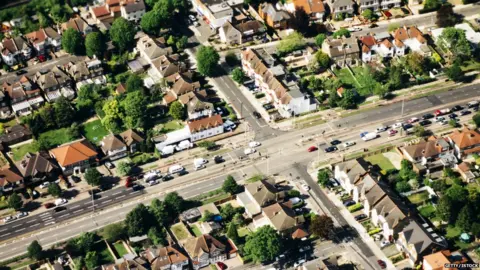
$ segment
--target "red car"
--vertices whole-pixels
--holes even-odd
[[[407,122],[411,124],[419,121],[420,120],[416,117],[411,117],[413,118],[410,118]]]
[[[217,262],[217,266],[220,270],[224,270],[227,269],[227,266],[222,262]]]
[[[130,176],[129,178],[127,178],[125,185],[126,188],[132,187],[133,185],[133,180]]]
[[[392,130],[388,130],[390,131],[388,132],[390,136],[393,136],[398,133],[398,131],[393,129]]]
[[[55,207],[55,204],[53,203],[45,203],[44,206],[47,210],[48,209]]]
[[[46,61],[46,57],[44,55],[40,55],[36,58],[40,61],[38,62],[45,62]]]
[[[380,269],[385,269],[386,267],[386,263],[382,260],[377,260],[378,265],[382,268]]]
[[[319,149],[315,146],[312,146],[307,149],[308,152],[312,152],[317,150]]]

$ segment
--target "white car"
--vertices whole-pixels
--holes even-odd
[[[309,246],[305,246],[301,248],[300,247],[299,251],[302,252],[310,250],[312,248]]]
[[[344,143],[343,146],[345,147],[349,147],[355,145],[356,143],[352,141],[348,141]]]
[[[301,185],[302,189],[304,189],[305,191],[309,191],[311,189],[307,184],[303,184]]]
[[[58,198],[60,199],[55,200],[55,205],[58,206],[66,204],[68,202],[67,200],[63,198]]]
[[[196,21],[197,20],[196,17],[190,14],[189,16],[188,14],[189,19],[193,21]]]
[[[435,120],[435,122],[444,122],[445,121],[445,117],[439,116],[441,117],[436,117]]]
[[[114,166],[111,162],[107,161],[106,163],[105,161],[105,166],[109,169],[113,169],[114,167]]]
[[[393,123],[392,128],[396,129],[399,128],[400,128],[404,125],[403,124],[402,122],[398,122],[394,124]]]
[[[379,126],[381,127],[377,127],[376,130],[377,133],[383,132],[387,130],[387,127],[385,126]]]
[[[196,21],[194,21],[193,25],[197,27],[200,26],[200,25],[201,24]]]
[[[362,31],[362,28],[357,26],[353,26],[355,27],[351,27],[347,28],[348,31],[353,32]]]
[[[262,144],[256,141],[251,141],[250,143],[249,141],[249,146],[250,148],[254,148],[259,146]]]
[[[20,218],[28,216],[28,213],[26,212],[20,212],[16,214],[16,218]]]
[[[159,181],[155,180],[150,180],[149,182],[148,180],[148,185],[151,186],[155,185],[159,183]]]
[[[195,166],[195,170],[200,170],[205,168],[207,167],[203,164],[201,165]]]
[[[39,187],[43,189],[48,187],[50,184],[49,182],[45,182],[41,184],[40,185]]]
[[[12,221],[16,219],[16,217],[14,216],[8,216],[4,218],[3,221],[5,223],[11,222]]]
[[[302,259],[294,263],[294,268],[298,268],[297,267],[302,265],[307,261],[304,259]]]
[[[303,202],[303,201],[302,199],[297,197],[292,197],[294,198],[290,198],[289,201],[293,204],[295,205],[296,204]]]
[[[387,240],[383,241],[380,243],[381,248],[385,247],[391,244],[391,242],[389,241],[385,241]]]
[[[245,150],[244,148],[244,153],[245,155],[249,155],[254,153],[257,151],[253,148],[246,148]]]

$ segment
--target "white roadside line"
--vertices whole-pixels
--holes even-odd
[[[108,203],[112,201],[112,199],[108,200],[101,202],[101,204],[103,204]]]

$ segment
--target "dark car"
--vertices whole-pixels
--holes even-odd
[[[402,126],[403,130],[407,130],[413,127],[413,125],[411,124],[405,124]]]
[[[337,150],[337,147],[333,146],[331,146],[324,149],[324,150],[326,153],[333,152]]]
[[[139,191],[145,188],[144,187],[143,185],[142,185],[136,184],[132,186],[132,190],[135,191]]]
[[[216,165],[217,164],[221,163],[225,161],[222,156],[217,155],[214,157],[214,161]]]
[[[56,212],[60,212],[66,210],[67,208],[63,206],[61,206],[54,208],[53,211]]]
[[[55,204],[53,203],[45,203],[44,206],[47,210],[48,209],[55,207]]]
[[[386,267],[386,263],[382,260],[377,260],[378,265],[382,268],[380,269],[385,269]]]
[[[355,201],[351,200],[349,200],[343,203],[345,207],[346,206],[347,207],[355,204]]]
[[[107,183],[108,184],[103,184],[99,187],[101,191],[104,191],[109,190],[113,188],[113,184]]]
[[[341,141],[336,139],[335,139],[331,141],[331,145],[337,145],[341,143]]]
[[[435,117],[434,116],[434,115],[429,113],[425,114],[422,116],[423,121],[424,120],[430,119]]]
[[[478,112],[479,110],[479,106],[475,106],[477,107],[473,107],[472,109],[474,112]]]
[[[77,176],[72,175],[71,178],[75,183],[77,183],[81,182],[81,178]]]
[[[360,221],[358,220],[362,220],[366,218],[367,218],[366,214],[361,214],[356,216],[355,215],[355,220]]]
[[[185,170],[181,170],[183,171],[178,172],[178,176],[180,176],[187,175],[189,172]]]
[[[88,191],[89,195],[94,195],[101,192],[101,190],[97,188],[93,189]]]
[[[271,104],[265,104],[264,103],[263,108],[268,111],[269,110],[273,109],[275,107]]]
[[[419,124],[421,126],[426,126],[431,124],[433,123],[429,120],[422,120],[424,121],[420,121]]]
[[[464,108],[462,106],[458,105],[455,106],[451,108],[453,109],[450,110],[455,111],[460,111]]]
[[[27,71],[22,69],[23,70],[19,70],[16,72],[16,76],[17,74],[19,76],[27,73]]]
[[[451,119],[454,119],[458,117],[455,113],[453,113],[447,116]]]
[[[255,111],[251,114],[254,114],[252,115],[258,119],[261,118],[260,112],[259,114],[257,111]]]
[[[461,117],[462,116],[466,115],[471,114],[471,111],[469,110],[464,110],[460,112]]]

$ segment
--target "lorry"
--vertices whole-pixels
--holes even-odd
[[[181,141],[175,148],[176,151],[180,151],[191,148],[192,146],[193,148],[193,143],[192,143],[188,140],[183,140],[185,141]]]
[[[451,112],[452,111],[448,108],[444,108],[446,109],[436,110],[435,112],[435,116],[439,116],[447,114]]]
[[[180,166],[182,165],[175,164],[175,165],[170,166],[168,170],[170,175],[171,174],[179,173],[183,171],[184,171],[184,167]]]
[[[361,137],[364,141],[368,141],[374,139],[378,137],[378,134],[375,132],[370,132],[366,134],[365,134]]]

